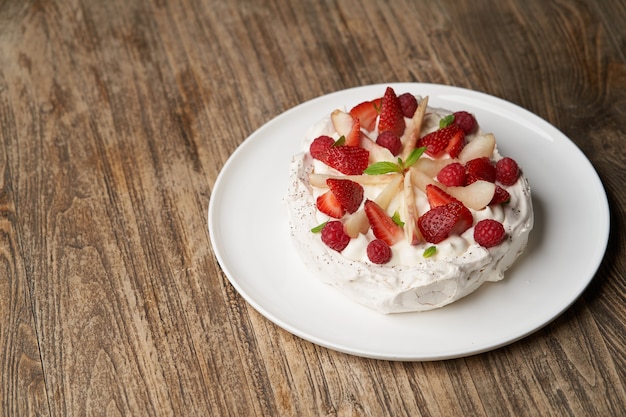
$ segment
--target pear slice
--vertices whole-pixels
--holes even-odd
[[[365,174],[359,175],[335,175],[311,173],[309,176],[309,184],[318,188],[327,188],[326,180],[330,178],[339,179],[348,179],[363,185],[382,185],[390,183],[395,177],[401,175],[396,173],[380,175],[369,175]]]
[[[415,147],[420,137],[422,125],[428,104],[428,96],[423,98],[411,120],[403,136],[403,148],[401,154],[402,160],[406,160]]]
[[[343,136],[347,137],[351,131],[354,120],[350,114],[343,111],[339,109],[335,109],[331,114],[331,121],[333,125],[339,136]]]
[[[415,166],[412,166],[407,174],[410,174],[413,184],[423,192],[426,193],[426,185],[433,184],[445,191],[447,187],[431,177],[427,174],[415,168]]]
[[[493,198],[495,190],[495,184],[487,181],[479,180],[466,186],[455,186],[447,187],[446,191],[448,194],[462,202],[467,207],[476,210],[480,210],[486,207],[490,203]]]
[[[453,162],[459,162],[455,159],[431,159],[426,157],[422,157],[412,166],[418,170],[423,172],[430,177],[436,177],[439,172],[443,168],[447,165]]]
[[[403,188],[404,196],[405,214],[406,216],[404,224],[404,233],[407,240],[410,245],[416,245],[420,243],[424,240],[419,229],[417,224],[419,216],[419,214],[416,203],[415,194],[412,181],[412,175],[405,175],[404,180],[404,186]]]
[[[464,164],[473,159],[484,157],[491,157],[492,154],[495,148],[496,142],[494,134],[488,133],[489,134],[478,135],[471,141],[467,143],[458,156],[459,161]]]
[[[379,145],[374,141],[366,135],[363,135],[360,145],[365,149],[369,151],[369,162],[374,163],[384,161],[392,162],[396,162],[397,158],[385,147]]]

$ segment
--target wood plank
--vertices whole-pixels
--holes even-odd
[[[112,415],[327,416],[572,415],[598,416],[626,414],[624,325],[624,156],[623,143],[626,78],[623,32],[626,10],[624,0],[595,4],[538,1],[396,1],[391,5],[370,0],[275,2],[193,0],[5,1],[0,9],[0,294],[0,331],[2,415]],[[222,272],[209,243],[206,214],[218,172],[238,145],[257,128],[289,108],[323,94],[362,84],[414,81],[452,84],[494,94],[531,110],[563,130],[593,162],[605,184],[613,209],[613,233],[608,253],[592,285],[570,310],[544,329],[512,345],[485,354],[441,362],[407,363],[370,360],[335,352],[299,339],[268,321],[243,300]]]

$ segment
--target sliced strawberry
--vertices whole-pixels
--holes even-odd
[[[341,205],[336,197],[330,190],[317,197],[316,204],[318,210],[322,212],[331,217],[339,219],[345,214],[345,209]]]
[[[461,202],[454,201],[447,204],[436,207],[428,211],[418,219],[418,226],[422,234],[426,241],[437,244],[452,235],[460,235],[472,226],[473,220],[471,212]]]
[[[454,133],[445,149],[445,151],[449,154],[451,158],[457,158],[461,151],[465,145],[465,134],[463,130],[459,129],[456,133]]]
[[[432,184],[427,184],[425,190],[430,207],[433,208],[440,206],[445,205],[454,201],[459,201],[444,191],[436,185]]]
[[[496,168],[495,166],[488,157],[479,157],[471,160],[467,162],[465,166],[467,171],[468,178],[472,177],[493,183],[496,179]]]
[[[345,146],[360,146],[361,140],[361,135],[362,135],[360,127],[360,122],[358,118],[354,118],[352,126],[350,131],[345,137]]]
[[[381,103],[381,110],[378,125],[379,134],[385,131],[391,131],[401,137],[406,127],[406,124],[402,110],[401,104],[393,89],[391,87],[387,87]]]
[[[451,235],[460,235],[470,228],[473,224],[473,216],[471,212],[463,203],[459,202],[453,202],[449,204],[453,212],[454,211],[458,215],[457,220],[451,232]]]
[[[380,98],[370,101],[366,101],[356,105],[349,112],[354,118],[359,120],[362,127],[368,131],[374,130],[376,122],[376,119],[380,113],[382,98]]]
[[[325,181],[335,196],[339,203],[347,212],[351,214],[357,211],[360,206],[363,199],[364,190],[361,185],[351,180],[343,179],[330,178]]]
[[[371,200],[366,200],[365,202],[364,209],[375,237],[384,241],[385,241],[390,247],[404,238],[404,233],[402,227],[395,223],[391,217],[378,204]]]
[[[439,129],[428,134],[418,140],[417,147],[426,147],[425,153],[434,158],[441,156],[446,150],[453,138],[460,132],[462,133],[461,129],[456,125],[453,124],[446,127]],[[458,151],[462,150],[462,146]]]
[[[332,146],[326,153],[325,163],[331,167],[346,175],[360,175],[367,168],[369,161],[369,151],[360,147],[350,146]]]

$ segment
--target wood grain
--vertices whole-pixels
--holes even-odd
[[[626,414],[625,206],[626,58],[625,1],[397,1],[389,4],[367,0],[319,1],[108,0],[0,0],[0,294],[0,414],[8,416],[162,415],[269,416],[475,416],[536,415],[606,416]],[[608,252],[592,284],[570,309],[545,328],[513,344],[485,354],[439,362],[408,363],[371,360],[338,353],[302,340],[269,322],[244,301],[228,281],[213,254],[208,235],[206,215],[212,188],[223,164],[245,138],[270,119],[300,103],[326,93],[360,85],[398,81],[444,83],[486,92],[523,106],[554,124],[577,144],[597,169],[610,199],[612,228]]]

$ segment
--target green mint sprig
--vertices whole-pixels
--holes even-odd
[[[401,220],[400,215],[398,211],[395,211],[392,217],[393,222],[397,225],[401,227],[403,227],[405,223]]]
[[[332,146],[343,146],[345,143],[346,139],[344,135],[341,136],[341,137],[334,142]]]
[[[314,233],[320,233],[324,227],[328,222],[329,221],[326,221],[315,227],[311,229],[311,232]]]
[[[452,114],[450,114],[439,120],[439,127],[442,128],[448,127],[449,126],[454,122],[455,118],[456,117]]]
[[[425,151],[426,147],[422,147],[416,148],[409,154],[405,162],[399,157],[397,163],[387,161],[383,161],[372,164],[365,169],[364,174],[371,175],[381,175],[391,173],[402,173],[415,164]]]
[[[437,251],[437,250],[436,246],[431,246],[424,250],[423,255],[424,258],[428,258],[434,256]]]

